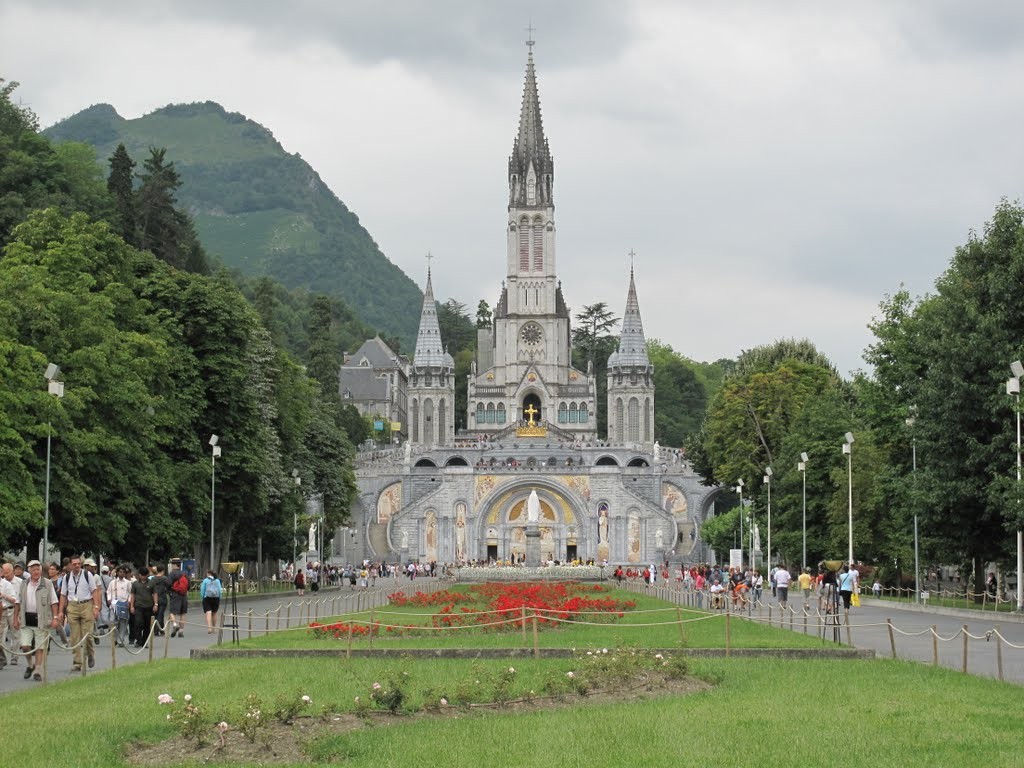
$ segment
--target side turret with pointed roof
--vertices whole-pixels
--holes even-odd
[[[649,359],[635,284],[634,270],[631,265],[629,285],[618,350],[609,356],[607,373],[608,391],[608,439],[615,443],[642,443],[649,444],[653,442],[654,402],[654,368]]]
[[[412,443],[429,446],[450,444],[454,437],[454,359],[444,348],[432,285],[431,271],[428,265],[428,274],[417,340],[409,375],[408,399],[409,425],[409,438]]]

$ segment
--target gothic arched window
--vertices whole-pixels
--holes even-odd
[[[558,407],[558,423],[568,423],[568,411],[567,406],[565,402],[561,402]]]
[[[495,418],[494,403],[488,403],[487,406],[486,419],[486,423],[492,424],[495,423]]]
[[[496,410],[496,423],[502,424],[506,423],[506,411],[504,403],[498,403]]]
[[[589,411],[588,404],[584,402],[579,404],[579,423],[588,423]]]
[[[524,272],[529,271],[530,265],[530,243],[531,229],[528,220],[525,216],[520,219],[518,228],[519,250],[519,271]]]
[[[575,402],[571,402],[569,408],[569,423],[578,423],[578,416],[577,405]]]
[[[624,441],[623,425],[624,409],[622,398],[617,398],[615,405],[615,440],[620,443]]]
[[[414,443],[418,443],[420,431],[419,428],[419,401],[415,397],[412,401],[411,440]]]
[[[651,402],[648,397],[645,401],[644,424],[644,442],[651,442],[652,438],[651,429]]]
[[[628,412],[628,441],[635,442],[639,441],[640,424],[639,401],[636,397],[629,399]]]
[[[532,237],[533,271],[543,272],[543,221],[538,217],[534,219],[531,229]]]

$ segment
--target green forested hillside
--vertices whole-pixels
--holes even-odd
[[[419,314],[407,311],[421,302],[420,288],[386,258],[356,217],[298,154],[288,154],[267,129],[237,113],[228,112],[213,102],[195,104],[168,106],[135,120],[125,120],[109,105],[95,105],[49,128],[43,133],[56,141],[81,141],[94,145],[103,163],[122,142],[132,157],[140,160],[151,146],[166,148],[184,182],[177,197],[192,215],[205,248],[228,265],[250,276],[269,275],[292,287],[305,287],[339,297],[355,309],[366,323],[399,338],[406,347],[411,349]]]

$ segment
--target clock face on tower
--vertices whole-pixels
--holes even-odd
[[[523,343],[530,346],[535,346],[541,343],[543,335],[541,327],[538,324],[530,322],[523,326],[520,332],[520,336]]]

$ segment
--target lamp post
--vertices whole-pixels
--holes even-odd
[[[853,567],[853,539],[852,516],[853,505],[852,500],[852,445],[854,442],[854,436],[851,431],[845,434],[845,441],[842,446],[843,453],[847,455],[848,459],[848,562],[851,568]]]
[[[219,435],[213,434],[208,442],[212,449],[211,496],[210,531],[210,568],[215,568],[215,495],[215,481],[216,459],[221,456],[221,448],[218,444],[219,440]]]
[[[767,487],[768,498],[767,513],[767,555],[765,563],[766,570],[771,570],[771,554],[772,550],[771,543],[771,481],[773,473],[771,466],[765,468],[764,482]]]
[[[1016,477],[1017,485],[1018,519],[1020,513],[1019,504],[1021,473],[1021,432],[1020,409],[1020,381],[1024,374],[1024,365],[1019,359],[1010,364],[1014,377],[1007,382],[1007,393],[1015,395],[1016,399],[1015,409],[1017,434],[1016,449]],[[1024,612],[1024,584],[1021,579],[1024,575],[1024,532],[1018,524],[1017,537],[1017,612]]]
[[[293,548],[292,567],[296,568],[297,546],[297,517],[298,505],[293,511]],[[297,468],[293,468],[291,475],[293,479],[296,491],[299,498],[299,504],[301,504],[301,478]]]
[[[913,512],[914,528],[914,564],[915,602],[920,603],[919,568],[919,549],[918,526],[917,496],[916,463],[916,434],[913,429],[916,421],[917,409],[916,405],[910,405],[909,410],[909,415],[904,422],[911,431],[912,441]]]
[[[807,452],[801,452],[801,460],[798,464],[798,469],[801,473],[802,477],[802,506],[803,510],[802,521],[802,568],[806,570],[807,564],[806,527],[806,466],[809,459]]]
[[[744,482],[742,478],[737,480],[737,485],[735,489],[739,496],[739,510],[740,532],[739,546],[741,553],[741,559],[740,566],[742,570],[742,549],[744,544],[743,525],[743,516],[744,512],[743,505],[743,492]]]
[[[47,428],[46,473],[45,481],[43,549],[40,560],[48,561],[49,545],[48,535],[49,523],[49,507],[51,460],[52,419],[48,419]],[[56,380],[60,373],[60,366],[49,362],[44,373],[47,383],[48,393],[57,398],[62,398],[64,393],[64,386],[63,382]]]

